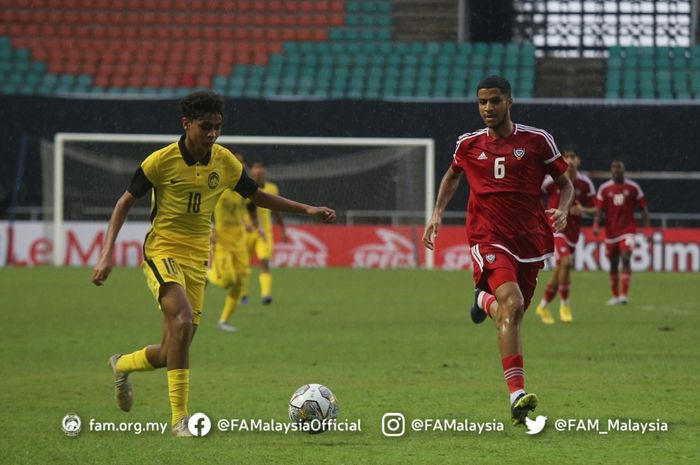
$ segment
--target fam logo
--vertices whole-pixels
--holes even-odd
[[[74,413],[68,413],[62,418],[61,425],[63,431],[65,435],[71,437],[75,437],[79,435],[81,431],[82,422],[80,417]]]
[[[272,266],[283,267],[326,267],[328,259],[328,248],[326,244],[310,233],[306,231],[288,226],[287,231],[288,242],[275,244],[274,254],[271,261]]]
[[[519,160],[523,158],[525,155],[525,149],[523,148],[515,148],[513,151],[513,155]]]
[[[379,228],[375,231],[377,235],[381,239],[382,243],[365,244],[354,249],[352,267],[357,268],[391,268],[414,267],[417,265],[416,260],[416,250],[414,245],[411,240],[392,230]]]
[[[209,189],[213,190],[214,189],[218,186],[220,181],[220,177],[218,173],[216,171],[209,173],[208,180],[208,185]]]

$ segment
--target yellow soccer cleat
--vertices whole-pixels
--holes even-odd
[[[573,319],[569,305],[560,305],[560,310],[559,308],[560,316],[560,320],[565,323],[568,323],[573,321]]]
[[[538,397],[533,393],[526,394],[522,393],[511,406],[512,425],[516,426],[525,424],[525,420],[530,411],[534,411],[538,403]]]
[[[555,323],[555,321],[552,316],[549,310],[546,308],[538,305],[538,306],[536,310],[536,314],[541,318],[542,322],[542,323],[550,325]]]

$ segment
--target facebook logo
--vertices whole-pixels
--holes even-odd
[[[188,424],[188,428],[191,434],[198,437],[202,436],[206,436],[209,432],[211,428],[211,419],[205,414],[200,412],[192,415],[189,419]]]

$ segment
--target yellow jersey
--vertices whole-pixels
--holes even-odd
[[[257,185],[247,175],[238,159],[225,147],[215,144],[202,161],[198,162],[187,153],[183,135],[179,141],[154,152],[143,161],[133,178],[129,190],[135,197],[142,197],[152,186],[151,226],[144,241],[144,257],[163,255],[201,264],[206,262],[209,254],[209,241],[211,230],[211,220],[217,201],[224,191],[234,189],[246,198],[257,190]]]
[[[214,220],[217,239],[222,245],[231,247],[244,240],[246,231],[245,226],[247,210],[247,202],[240,194],[232,190],[228,189],[223,192],[218,201],[215,208]]]
[[[258,225],[262,228],[268,238],[272,238],[272,217],[271,210],[265,208],[257,207],[256,209]],[[275,195],[279,195],[279,190],[278,186],[274,183],[266,182],[259,188],[263,191],[269,194]]]

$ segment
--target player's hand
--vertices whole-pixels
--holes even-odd
[[[555,232],[559,232],[563,230],[566,226],[567,222],[567,213],[559,209],[553,208],[551,209],[547,209],[546,212],[550,215],[551,225],[554,229]]]
[[[440,221],[439,219],[431,218],[430,222],[426,226],[422,239],[425,247],[430,250],[434,250],[434,237],[437,237],[438,233],[438,229]]]
[[[112,270],[113,265],[112,264],[113,261],[111,256],[107,255],[102,255],[98,263],[94,268],[91,278],[92,283],[98,286],[102,286],[104,282],[108,277]]]
[[[598,224],[593,224],[592,231],[594,237],[598,237],[599,233],[600,233],[600,229]]]
[[[286,229],[283,229],[282,232],[282,242],[286,243],[289,242],[289,238],[287,234]]]
[[[212,246],[216,244],[217,238],[216,233],[213,229],[210,236],[210,243]]]
[[[575,201],[569,210],[569,214],[572,215],[581,216],[583,213],[580,202],[576,201]]]
[[[324,223],[333,223],[336,219],[336,212],[332,209],[325,207],[310,207],[307,211],[307,215],[315,217]]]
[[[262,227],[258,227],[257,232],[261,239],[262,238],[264,241],[266,237],[264,229]]]

